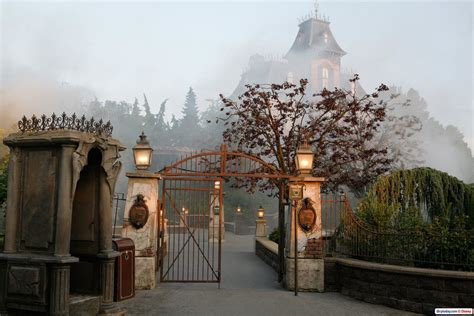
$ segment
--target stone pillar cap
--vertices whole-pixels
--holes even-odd
[[[126,175],[127,177],[132,178],[149,178],[162,179],[162,177],[159,173],[155,173],[151,171],[145,170],[136,170],[133,172],[127,172]]]
[[[322,177],[321,177],[303,176],[301,177],[290,177],[289,179],[290,183],[293,182],[324,182],[326,178]]]

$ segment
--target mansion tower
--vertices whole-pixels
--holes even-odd
[[[357,95],[365,93],[359,85],[355,86],[348,81],[353,77],[353,73],[346,73],[341,71],[341,59],[346,53],[338,44],[330,28],[330,23],[327,18],[319,16],[316,10],[315,15],[307,17],[304,21],[299,24],[299,29],[295,39],[291,47],[283,59],[277,60],[267,60],[262,56],[257,54],[250,57],[247,71],[242,74],[241,79],[230,98],[234,98],[243,93],[246,84],[265,83],[282,83],[285,81],[296,83],[303,78],[308,79],[309,83],[307,91],[308,95],[319,92],[324,88],[330,89],[339,88],[354,91]]]

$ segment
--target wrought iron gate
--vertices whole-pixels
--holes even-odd
[[[221,277],[221,248],[222,236],[224,232],[222,219],[223,209],[222,178],[180,177],[164,177],[162,185],[162,207],[160,211],[160,253],[159,257],[161,262],[160,277],[160,282],[211,282],[220,283]]]
[[[254,182],[264,178],[277,180],[286,179],[290,177],[279,172],[270,164],[259,158],[246,153],[227,151],[227,146],[222,144],[219,151],[205,151],[186,156],[159,171],[163,179],[162,185],[161,206],[159,229],[159,252],[160,278],[161,282],[216,282],[220,284],[221,278],[221,243],[224,232],[223,221],[223,180],[232,177],[239,179],[250,179]],[[284,225],[284,212],[280,210],[279,224],[282,230]],[[283,260],[283,241],[279,249],[280,260]]]

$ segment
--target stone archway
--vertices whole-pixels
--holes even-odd
[[[73,290],[83,290],[98,296],[102,312],[113,311],[114,258],[119,254],[112,249],[112,224],[111,205],[117,176],[121,168],[119,152],[126,149],[119,141],[111,138],[111,124],[64,114],[58,117],[53,114],[51,118],[34,116],[29,120],[24,117],[19,123],[20,132],[10,135],[3,140],[10,149],[10,155],[4,253],[0,253],[0,280],[6,280],[0,283],[0,309],[11,309],[41,312],[53,315],[67,315],[69,311],[69,301],[71,266],[82,274],[89,269],[80,264],[85,257],[93,258],[91,269],[97,272],[93,285],[82,289],[73,284]],[[90,208],[88,222],[83,224],[77,212],[86,207]],[[91,187],[96,193],[96,197],[87,196]],[[91,224],[95,227],[91,230],[87,228]],[[79,226],[72,228],[73,222]]]

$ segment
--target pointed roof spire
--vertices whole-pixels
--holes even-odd
[[[294,53],[299,53],[313,49],[317,51],[325,51],[334,53],[337,55],[342,56],[347,53],[339,46],[330,29],[330,22],[326,19],[318,17],[313,18],[310,18],[304,21],[299,24],[299,30],[292,46],[286,56],[288,57]]]

